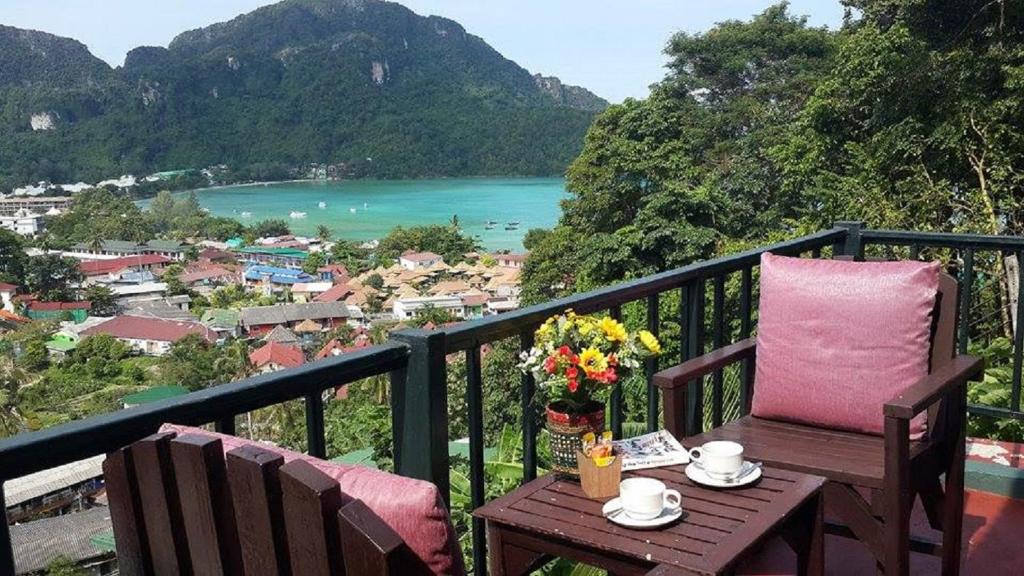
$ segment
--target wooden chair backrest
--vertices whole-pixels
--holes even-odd
[[[362,502],[344,497],[337,482],[303,460],[285,463],[280,455],[255,447],[242,447],[224,454],[221,441],[206,435],[159,433],[109,454],[103,466],[120,570],[122,575],[293,575],[297,576],[422,574],[430,572],[407,548],[401,538]]]

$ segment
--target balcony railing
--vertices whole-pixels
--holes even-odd
[[[313,456],[325,457],[322,391],[375,375],[390,374],[395,467],[399,474],[431,481],[449,498],[448,407],[447,366],[451,354],[464,354],[467,368],[466,399],[469,420],[471,501],[474,507],[484,504],[484,416],[481,346],[508,338],[518,338],[521,350],[531,347],[534,330],[550,316],[571,308],[580,313],[606,312],[620,319],[628,309],[630,321],[643,323],[652,333],[678,338],[677,357],[648,361],[643,376],[646,381],[646,410],[642,417],[647,430],[660,428],[660,409],[651,379],[656,370],[749,336],[756,327],[757,269],[763,252],[808,257],[879,256],[898,258],[945,257],[958,274],[961,290],[958,347],[964,351],[973,335],[974,304],[980,290],[998,285],[999,279],[980,279],[975,272],[978,261],[1011,255],[1024,256],[1024,238],[876,230],[864,229],[860,223],[846,222],[824,231],[515,311],[432,331],[413,330],[397,333],[389,343],[303,367],[222,385],[182,397],[21,435],[0,442],[0,482],[112,450],[155,432],[161,423],[215,424],[218,430],[233,434],[236,415],[295,399],[305,399],[308,449]],[[740,366],[741,374],[714,373],[707,381],[688,385],[691,432],[735,418],[748,403],[735,384],[751,367]],[[521,377],[519,395],[522,412],[523,481],[529,481],[537,475],[537,432],[534,383],[529,376]],[[1020,399],[1024,331],[1018,321],[1013,336],[1011,399],[1007,407],[969,405],[971,413],[988,417],[1024,419]],[[477,574],[486,571],[484,524],[472,521],[473,561]],[[621,436],[625,420],[622,389],[617,387],[609,404],[612,433]],[[6,523],[0,523],[0,573],[14,573]],[[1024,315],[1024,282],[1018,282],[1017,310]],[[678,311],[673,319],[661,317],[664,309]]]

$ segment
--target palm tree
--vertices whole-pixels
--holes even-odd
[[[12,358],[5,356],[0,359],[0,437],[13,436],[25,429],[24,418],[17,404],[18,389],[27,382],[27,374],[17,366]]]
[[[322,243],[326,243],[330,241],[332,233],[329,227],[323,224],[317,225],[316,233],[318,238]]]

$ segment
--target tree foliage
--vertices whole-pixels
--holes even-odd
[[[381,240],[375,252],[381,264],[388,265],[406,251],[424,252],[428,251],[441,255],[449,265],[464,261],[466,253],[478,251],[481,247],[475,240],[462,234],[458,229],[450,226],[436,225],[409,227],[397,226]]]

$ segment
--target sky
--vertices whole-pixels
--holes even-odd
[[[663,78],[665,59],[661,52],[670,36],[677,31],[701,32],[726,19],[747,19],[775,2],[768,0],[398,0],[418,14],[449,17],[531,72],[557,76],[565,83],[582,86],[615,103],[627,97],[644,98],[649,85]],[[267,0],[0,0],[0,24],[43,31],[80,40],[97,56],[116,66],[122,64],[126,53],[137,45],[166,45],[180,32],[223,21],[271,2]],[[839,27],[844,11],[838,0],[790,0],[791,13],[808,16],[811,25]]]

